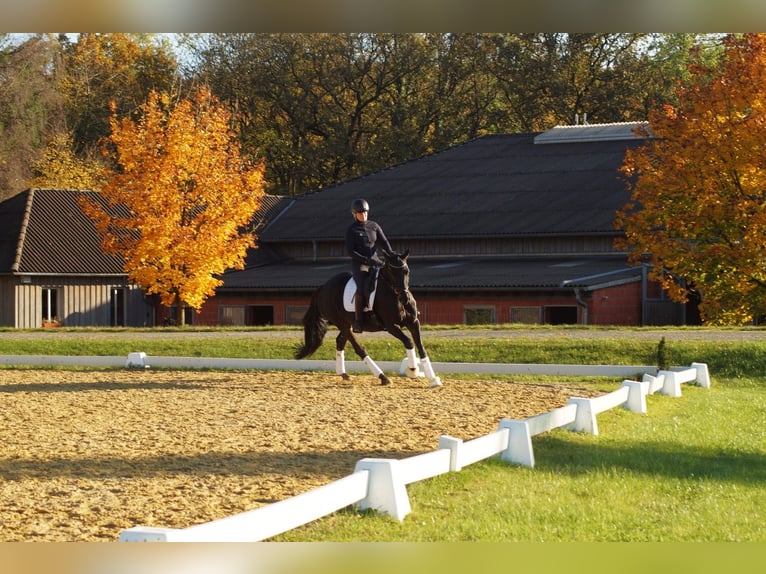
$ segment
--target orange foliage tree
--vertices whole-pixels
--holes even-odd
[[[183,324],[183,304],[198,309],[222,282],[220,276],[226,269],[242,269],[247,249],[254,246],[255,237],[248,227],[263,195],[263,166],[246,164],[242,159],[235,134],[230,130],[231,115],[206,88],[196,90],[192,98],[173,104],[167,95],[151,91],[138,120],[111,116],[108,152],[117,165],[100,192],[105,204],[90,202],[84,208],[97,224],[105,251],[122,255],[130,281],[143,287],[148,294],[156,294],[167,307],[176,306],[178,321]]]
[[[75,154],[72,133],[54,133],[48,139],[41,158],[31,164],[34,175],[32,182],[33,187],[43,187],[73,189],[98,189],[102,186],[104,173],[104,165],[95,158],[80,157]]]
[[[679,302],[686,302],[693,291],[700,299],[700,312],[704,321],[713,324],[746,324],[766,313],[766,34],[728,35],[723,41],[723,52],[716,66],[693,65],[689,82],[680,88],[677,106],[666,106],[650,113],[649,124],[652,137],[645,145],[627,153],[622,168],[632,192],[630,201],[617,215],[615,226],[625,231],[625,239],[618,244],[629,249],[632,261],[652,263],[650,277],[660,282],[671,298]]]

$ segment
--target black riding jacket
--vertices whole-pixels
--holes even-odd
[[[377,266],[381,263],[378,257],[378,250],[390,256],[394,253],[380,225],[373,221],[368,220],[364,222],[356,221],[349,226],[346,233],[346,249],[352,260],[354,268],[363,265]]]

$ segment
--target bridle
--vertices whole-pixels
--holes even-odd
[[[407,263],[400,257],[395,258],[397,259],[386,258],[381,276],[393,290],[399,302],[404,306],[406,306],[411,296],[406,278]],[[400,285],[394,280],[392,269],[401,270],[400,274],[403,278]],[[395,261],[400,261],[400,264],[396,264]]]

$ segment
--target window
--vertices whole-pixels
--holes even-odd
[[[219,307],[219,324],[223,326],[246,326],[273,325],[274,321],[274,307],[269,305],[223,305]]]
[[[247,325],[257,326],[270,325],[274,325],[274,307],[270,305],[250,305],[252,306],[247,306],[245,320]]]
[[[112,288],[110,295],[110,326],[125,326],[125,288]]]
[[[578,310],[576,306],[545,306],[545,323],[554,325],[565,324],[577,324],[578,320]]]
[[[495,306],[464,306],[464,324],[470,325],[493,324],[496,322],[495,313]]]
[[[510,307],[510,323],[535,324],[541,324],[541,307]]]
[[[245,307],[243,306],[219,306],[219,325],[224,326],[244,326]]]
[[[59,290],[56,288],[42,288],[42,322],[57,322],[59,319],[59,313],[58,309],[59,305],[58,299],[59,297]]]
[[[285,324],[290,325],[301,325],[305,314],[309,306],[303,305],[286,305],[285,320]]]

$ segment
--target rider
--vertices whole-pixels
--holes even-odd
[[[388,256],[395,255],[382,229],[378,223],[368,220],[369,205],[365,199],[356,199],[352,202],[351,211],[355,221],[348,227],[346,234],[346,249],[352,260],[352,272],[357,288],[355,299],[355,318],[352,332],[361,333],[362,329],[363,310],[369,296],[375,288],[379,268],[383,266],[383,262],[378,256],[378,249]]]

